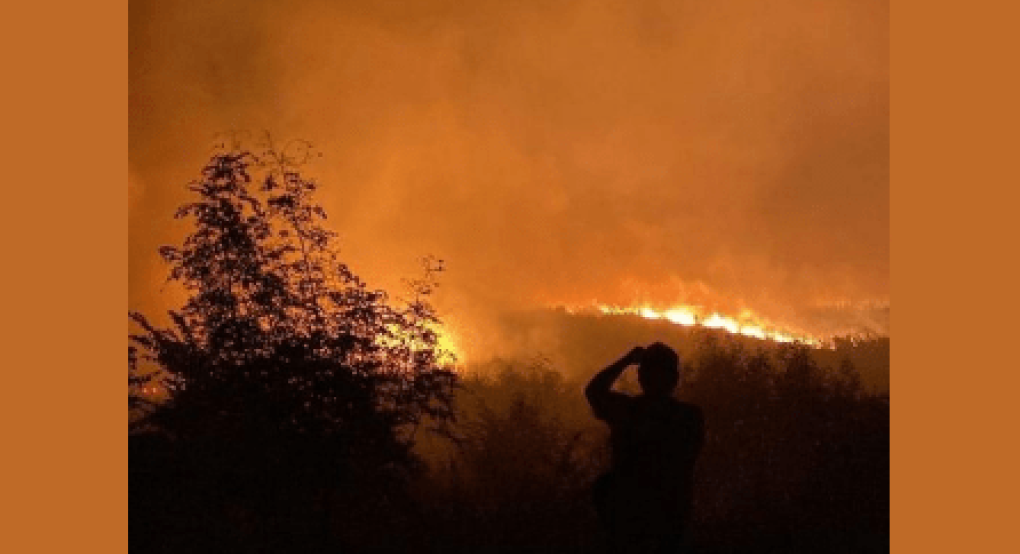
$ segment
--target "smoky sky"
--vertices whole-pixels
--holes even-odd
[[[133,2],[129,6],[129,307],[154,310],[168,303],[156,247],[178,239],[186,227],[170,218],[221,132],[237,129],[308,140],[324,155],[306,170],[322,184],[320,197],[349,264],[372,284],[393,290],[417,272],[417,259],[430,253],[447,261],[438,305],[458,325],[482,334],[493,313],[560,303],[695,303],[736,314],[744,308],[809,330],[838,331],[876,310],[887,327],[889,296],[889,122],[888,3],[861,0],[707,1],[255,1]]]

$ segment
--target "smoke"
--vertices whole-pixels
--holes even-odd
[[[809,330],[853,329],[872,305],[889,312],[888,3],[862,1],[532,1],[172,2],[132,1],[129,14],[129,306],[152,311],[164,306],[156,247],[181,236],[170,215],[208,155],[217,133],[233,129],[270,130],[279,137],[309,139],[324,156],[307,170],[322,182],[321,197],[352,267],[376,286],[398,291],[401,278],[415,276],[418,257],[431,253],[449,262],[438,302],[463,340],[482,350],[499,341],[494,317],[511,309],[582,303],[694,303],[735,314],[744,309]]]

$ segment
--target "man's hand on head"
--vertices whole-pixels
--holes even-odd
[[[644,356],[645,348],[641,346],[637,346],[632,349],[624,358],[628,365],[632,364],[636,365],[640,364]]]

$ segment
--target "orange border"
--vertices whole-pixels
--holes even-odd
[[[0,221],[3,249],[4,300],[3,413],[3,531],[0,535],[0,552],[123,552],[127,550],[127,467],[123,404],[123,337],[126,304],[125,177],[124,158],[127,146],[126,71],[127,16],[125,3],[87,3],[64,1],[57,5],[24,3],[6,6],[0,42],[4,68],[4,217]]]
[[[1017,50],[1016,7],[1012,14],[980,4],[892,2],[892,167],[892,298],[896,308],[892,318],[892,552],[1004,552],[1016,550],[1015,526],[1016,456],[1005,449],[1015,448],[1016,362],[998,349],[1016,344],[1016,305],[1005,301],[1015,294],[1016,202],[999,193],[1003,184],[1016,185],[1017,86],[1014,67]]]

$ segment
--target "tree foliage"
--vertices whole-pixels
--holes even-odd
[[[169,279],[181,285],[188,295],[184,305],[169,312],[170,326],[158,327],[141,313],[128,314],[139,330],[129,336],[129,391],[149,374],[141,366],[155,365],[169,397],[149,413],[146,423],[179,438],[260,435],[297,435],[332,438],[349,448],[375,452],[390,461],[408,460],[413,433],[424,420],[443,422],[451,416],[451,398],[456,379],[437,343],[438,316],[428,301],[441,261],[426,258],[424,278],[411,282],[412,298],[395,303],[384,292],[372,289],[339,259],[335,233],[324,227],[325,211],[313,200],[318,183],[305,177],[292,148],[280,150],[269,147],[257,152],[235,148],[218,151],[188,187],[195,198],[178,209],[174,217],[193,221],[194,227],[179,245],[161,247],[160,254],[169,266]]]

